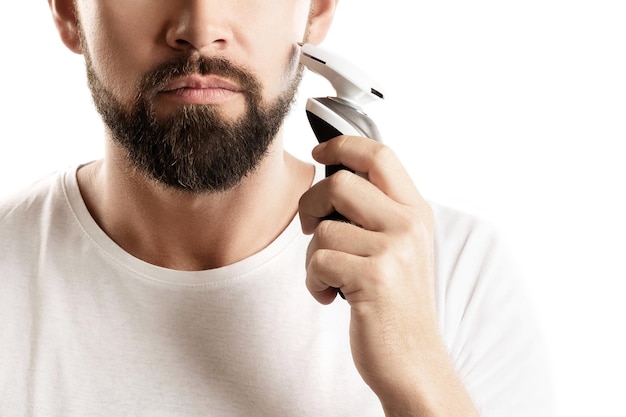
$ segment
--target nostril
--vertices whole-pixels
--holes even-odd
[[[193,49],[201,49],[205,48],[210,45],[214,48],[220,49],[224,47],[228,42],[224,39],[215,39],[210,42],[204,42],[206,43],[199,42],[195,43],[185,38],[177,38],[170,42],[170,46],[176,49],[184,50]]]
[[[175,43],[179,46],[187,46],[191,45],[190,42],[184,39],[176,39]]]
[[[189,22],[183,18],[178,24],[173,24],[168,28],[165,34],[166,42],[171,48],[185,50],[189,49],[200,50],[207,48],[221,49],[225,47],[232,35],[228,26],[222,27],[222,25],[212,24],[208,24],[201,22],[197,22],[190,18]]]

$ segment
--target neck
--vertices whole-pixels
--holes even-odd
[[[280,136],[257,169],[232,190],[218,193],[194,194],[166,188],[136,172],[130,165],[121,149],[109,140],[104,159],[82,167],[78,173],[79,187],[89,211],[105,233],[130,254],[152,264],[178,270],[205,270],[231,264],[258,252],[274,240],[288,225],[296,214],[300,196],[312,184],[313,168],[283,151]]]

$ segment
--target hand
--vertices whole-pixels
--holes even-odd
[[[365,138],[340,136],[316,147],[312,156],[319,162],[326,165],[342,164],[357,172],[367,174],[368,180],[344,170],[316,184],[300,198],[300,214],[303,231],[313,235],[306,257],[306,285],[311,293],[320,303],[327,304],[335,299],[339,287],[351,307],[350,339],[354,362],[364,380],[380,398],[385,408],[415,399],[420,409],[426,408],[427,397],[420,395],[420,390],[432,387],[434,374],[443,369],[447,379],[452,368],[439,334],[434,291],[433,216],[431,208],[421,196],[395,154],[386,146]],[[336,210],[352,223],[321,219]]]

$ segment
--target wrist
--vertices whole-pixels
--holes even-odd
[[[399,378],[389,379],[389,384],[384,387],[378,387],[375,391],[385,412],[385,417],[478,417],[479,414],[468,392],[459,378],[446,352],[442,357],[436,358],[431,355],[423,361],[422,365],[418,364],[409,372],[405,371]]]

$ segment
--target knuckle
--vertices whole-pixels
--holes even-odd
[[[317,237],[314,235],[309,244],[307,247],[305,265],[308,269],[308,267],[311,261],[313,254],[317,251],[319,246]]]
[[[417,257],[424,253],[429,253],[433,243],[433,235],[430,221],[419,214],[414,210],[402,210],[396,217],[396,228],[387,235],[386,239],[382,239],[380,243],[381,247],[381,257],[382,265],[386,265],[384,271],[377,271],[380,273],[386,271],[386,275],[393,274],[395,268],[403,268],[410,267],[415,264]]]
[[[408,235],[413,236],[421,236],[425,234],[428,234],[433,230],[434,218],[432,210],[429,205],[425,207],[415,208],[408,208],[399,212],[396,217],[401,229],[407,232]]]
[[[311,253],[307,267],[307,271],[310,275],[323,269],[327,262],[326,259],[326,252],[321,250],[316,250]]]
[[[349,171],[342,169],[335,173],[331,176],[327,178],[329,192],[332,194],[340,192],[344,188],[349,185],[353,178],[353,174]]]
[[[388,286],[391,284],[393,273],[389,263],[387,262],[385,257],[377,257],[371,259],[367,268],[369,272],[369,286],[376,292],[386,291]]]
[[[396,161],[397,157],[394,151],[387,145],[376,142],[371,153],[371,157],[375,163],[387,163],[391,161]]]
[[[346,146],[349,146],[356,138],[352,136],[346,135],[341,135],[333,139],[332,141],[334,146],[335,146],[340,149]]]
[[[417,235],[421,233],[423,229],[423,223],[420,218],[411,210],[404,210],[397,216],[401,229],[406,231],[409,235],[413,236]]]
[[[374,283],[378,283],[384,280],[384,278],[387,274],[387,268],[384,261],[384,257],[375,257],[377,258],[372,258],[370,263],[368,266],[368,270],[371,274],[371,278]]]
[[[318,224],[315,234],[317,241],[321,243],[325,241],[329,238],[333,236],[334,232],[334,222],[329,220],[324,220]]]
[[[333,238],[334,233],[333,228],[333,222],[329,220],[324,220],[318,224],[314,233],[313,240],[316,249],[324,249],[328,248]]]
[[[309,189],[301,195],[298,201],[298,207],[299,211],[303,211],[304,209],[307,205],[310,198],[311,190]]]
[[[387,253],[395,250],[396,243],[396,239],[394,236],[390,236],[386,234],[381,234],[381,235],[377,242],[377,250],[381,253]]]

